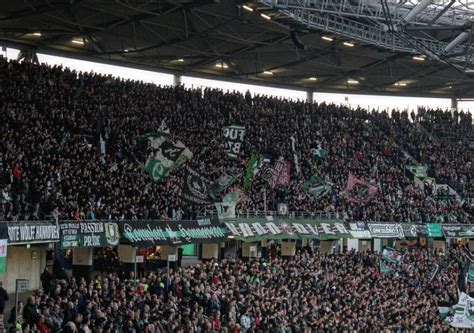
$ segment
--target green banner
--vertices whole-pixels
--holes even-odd
[[[60,242],[61,248],[96,247],[100,247],[115,246],[119,244],[120,236],[118,225],[112,222],[90,222],[82,221],[78,223],[74,222],[65,222],[60,224]]]
[[[416,166],[418,165],[405,165],[405,168],[409,170],[413,173],[415,177],[420,178],[426,178],[428,175],[428,171],[429,167],[426,165]]]
[[[267,239],[271,239],[275,240],[282,239],[311,239],[328,240],[346,238],[350,237],[350,234],[343,223],[336,220],[307,220],[305,219],[291,220],[280,219],[276,221],[271,221],[264,219],[245,220],[239,219],[235,222],[227,222],[225,223],[229,231],[229,236],[245,242],[255,242]]]
[[[442,229],[440,224],[432,223],[430,224],[426,224],[426,228],[427,232],[429,238],[443,238],[443,234]]]

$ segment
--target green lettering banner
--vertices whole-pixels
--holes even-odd
[[[101,247],[114,246],[119,245],[120,235],[117,223],[109,222],[96,222],[83,221],[79,222],[64,222],[60,224],[60,244],[63,249],[69,248],[88,247]]]

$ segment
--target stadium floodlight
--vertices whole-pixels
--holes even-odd
[[[271,20],[271,17],[263,13],[259,14],[262,15],[260,16],[268,20]]]
[[[413,56],[413,58],[411,59],[418,61],[424,61],[426,58],[423,56]]]
[[[80,45],[84,45],[84,40],[80,39],[72,39],[72,43]]]
[[[354,44],[350,42],[343,42],[343,46],[344,45],[348,47],[354,47]]]
[[[215,67],[217,67],[221,69],[227,69],[228,67],[228,65],[224,62],[220,62],[216,64]]]
[[[246,5],[242,5],[242,8],[246,10],[251,12],[255,10],[254,9]]]
[[[449,52],[459,45],[461,44],[468,39],[471,35],[471,30],[467,30],[462,32],[448,44],[444,50],[444,53],[448,53]]]
[[[434,0],[421,0],[417,5],[413,7],[409,13],[402,19],[402,22],[408,23],[409,22],[412,20],[419,14],[424,10],[430,5],[432,4]]]
[[[322,39],[328,41],[332,42],[333,40],[334,39],[328,36],[322,36]]]

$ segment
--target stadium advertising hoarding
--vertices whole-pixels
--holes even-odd
[[[227,230],[225,226],[216,221],[207,218],[203,219],[182,221],[145,221],[141,220],[135,221],[123,221],[119,225],[122,236],[130,242],[132,246],[139,247],[150,247],[158,245],[168,245],[173,246],[194,243],[219,243],[225,241],[227,237]]]
[[[225,224],[229,231],[229,235],[234,238],[246,242],[254,242],[266,239],[315,239],[326,240],[346,238],[350,237],[350,233],[342,222],[307,220],[290,220],[270,221],[263,219],[255,219],[253,220],[239,220],[236,222],[226,222]]]
[[[93,221],[95,222],[82,221],[80,222],[64,222],[60,224],[60,242],[61,248],[94,247],[100,247],[115,246],[119,244],[120,236],[117,223],[111,222],[101,222]]]

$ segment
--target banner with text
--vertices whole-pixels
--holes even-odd
[[[447,238],[474,238],[474,225],[470,224],[445,224],[441,225],[443,233],[446,239]]]
[[[83,221],[79,222],[64,222],[60,224],[60,244],[63,249],[69,248],[86,247],[102,247],[115,246],[119,244],[120,236],[117,223],[107,222],[94,222]]]
[[[246,131],[244,126],[236,125],[229,126],[225,126],[223,129],[224,139],[225,140],[224,145],[224,151],[229,157],[233,158],[237,158],[243,144],[245,135],[245,131]]]
[[[58,242],[60,238],[59,228],[55,223],[44,221],[23,221],[21,222],[9,222],[2,224],[2,228],[0,230],[0,239],[8,239],[8,244],[32,244],[41,243]]]
[[[351,235],[342,222],[306,220],[288,220],[270,221],[263,219],[255,219],[244,222],[226,222],[225,224],[229,231],[229,235],[238,240],[246,242],[254,242],[266,239],[313,239],[326,240],[347,238]]]
[[[130,242],[133,247],[153,247],[159,245],[165,245],[174,246],[195,243],[219,243],[226,240],[227,232],[226,228],[217,221],[209,219],[197,219],[199,220],[176,221],[146,221],[140,220],[120,223],[119,225],[122,236]]]
[[[404,239],[405,235],[401,224],[395,223],[371,223],[367,225],[370,233],[373,238],[387,238]]]

